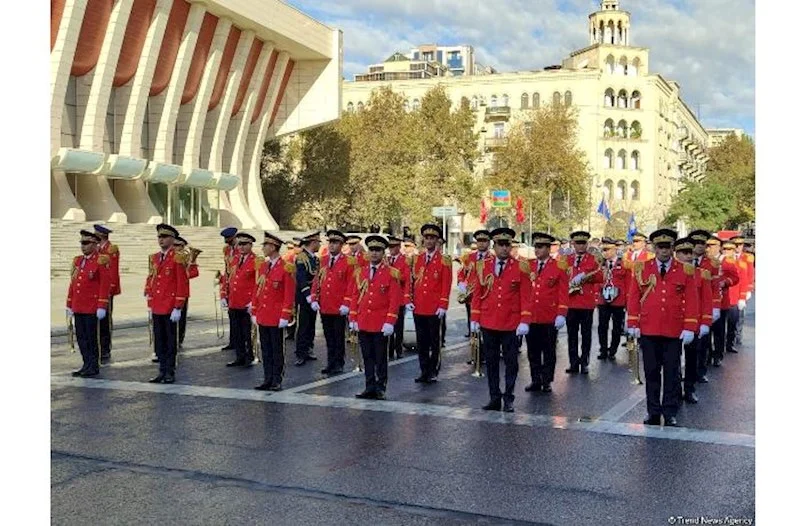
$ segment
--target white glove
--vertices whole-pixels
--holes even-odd
[[[220,301],[222,308],[228,309],[228,302],[226,298],[222,298]]]
[[[311,295],[307,295],[305,299],[309,305],[312,303]]]
[[[353,332],[358,332],[359,330],[357,322],[353,321],[351,321],[350,323],[349,321],[349,326],[350,330],[355,331]]]
[[[480,331],[480,326],[479,322],[475,321],[471,321],[473,322],[470,322],[470,331],[476,333]]]
[[[440,308],[438,308],[435,314],[439,319],[443,319],[446,314],[446,309]]]
[[[699,335],[701,338],[709,334],[710,330],[709,326],[704,324],[700,326],[699,331]]]
[[[751,292],[747,292],[746,295],[746,301],[749,301],[751,299],[752,295],[752,293]]]
[[[348,315],[350,310],[347,306],[343,305],[342,305],[339,307],[339,311],[340,315],[345,316],[347,316]]]
[[[528,334],[529,330],[529,324],[524,323],[520,323],[517,328],[516,331],[516,335],[519,336],[524,336]]]
[[[739,310],[744,310],[746,306],[746,300],[739,300],[737,304]]]
[[[394,332],[394,327],[393,325],[388,323],[384,323],[382,327],[382,334],[387,337],[392,335]]]
[[[566,323],[566,318],[562,315],[558,315],[555,320],[555,321],[554,325],[557,330],[559,330],[564,327]]]
[[[415,307],[413,303],[410,303],[406,305],[406,309],[411,312],[413,312],[415,309]]]
[[[684,330],[681,333],[680,338],[682,341],[684,345],[690,344],[694,339],[694,333],[690,331]]]
[[[320,310],[320,306],[318,302],[314,301],[310,303],[311,308],[316,312],[317,312]]]
[[[288,320],[284,319],[280,319],[279,321],[278,328],[284,328],[288,327],[289,323]]]
[[[248,303],[246,307],[247,312],[252,315],[252,304],[250,303]]]
[[[73,318],[74,314],[71,308],[66,308],[65,310],[67,318]]]
[[[255,315],[251,315],[251,320],[252,324],[257,325],[257,317]]]
[[[574,276],[570,282],[570,285],[574,286],[578,285],[585,276],[585,274],[586,273],[582,272],[575,276]]]
[[[170,321],[174,323],[178,322],[181,318],[181,310],[176,308],[174,308],[171,313],[170,316]]]
[[[98,320],[101,320],[105,318],[107,313],[105,308],[98,308],[96,311],[96,318],[97,316]]]
[[[712,322],[716,322],[720,317],[720,309],[718,308],[713,308],[712,311]]]
[[[465,282],[460,282],[462,283],[458,283],[457,287],[459,291],[463,294],[466,294],[467,290],[467,286]]]
[[[627,329],[627,332],[630,337],[634,338],[638,338],[641,336],[641,332],[639,328],[632,327]]]

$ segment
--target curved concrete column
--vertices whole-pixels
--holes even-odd
[[[78,174],[76,178],[76,193],[82,205],[86,215],[87,220],[97,220],[112,223],[127,223],[127,216],[119,206],[106,178],[97,176],[92,174]]]
[[[66,178],[66,174],[61,170],[51,170],[51,217],[67,220],[80,221],[86,221],[86,214],[84,210],[80,208],[77,201],[74,196]]]
[[[158,212],[152,203],[150,198],[144,181],[140,180],[127,181],[123,180],[116,180],[115,185],[114,194],[117,200],[123,207],[129,222],[134,223],[159,224],[163,222],[164,218]]]

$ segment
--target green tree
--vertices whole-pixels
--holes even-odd
[[[719,184],[726,187],[732,195],[736,205],[726,223],[727,227],[735,227],[739,224],[754,220],[755,216],[755,146],[752,138],[746,135],[739,138],[731,134],[717,147],[710,149],[707,167],[706,182]]]
[[[281,140],[275,139],[265,142],[262,152],[260,175],[263,193],[266,204],[281,229],[290,229],[294,226],[291,220],[298,202],[298,196],[296,190],[295,178],[292,172],[291,164],[286,147]]]
[[[672,224],[681,219],[685,220],[692,229],[703,229],[715,231],[728,224],[732,215],[736,213],[736,205],[734,197],[730,189],[724,185],[713,181],[704,181],[702,182],[690,182],[680,191],[673,201],[667,214],[663,221],[664,224]]]

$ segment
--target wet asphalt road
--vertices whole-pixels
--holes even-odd
[[[234,353],[220,352],[213,322],[191,322],[175,386],[153,386],[145,381],[154,374],[145,327],[116,331],[112,364],[103,368],[100,379],[73,380],[68,373],[80,365],[79,355],[70,355],[63,337],[52,338],[51,507],[53,524],[220,524],[224,523],[317,524],[550,524],[613,523],[668,524],[670,516],[754,518],[755,365],[753,312],[748,312],[744,344],[737,355],[726,355],[722,367],[709,370],[710,384],[698,385],[699,405],[682,407],[677,418],[683,428],[651,431],[640,424],[645,413],[644,388],[632,385],[625,349],[620,349],[616,362],[598,362],[595,331],[590,375],[566,376],[566,332],[561,330],[553,394],[523,392],[531,374],[522,348],[515,415],[487,414],[478,408],[488,400],[487,379],[470,376],[462,308],[458,306],[449,317],[448,343],[438,384],[425,386],[412,382],[419,369],[413,353],[389,366],[388,402],[356,401],[353,395],[363,389],[363,375],[345,374],[328,381],[319,371],[325,366],[324,340],[319,325],[315,350],[320,359],[300,368],[291,365],[293,342],[287,342],[287,369],[283,392],[276,395],[251,390],[263,379],[260,366],[234,370],[224,366]]]

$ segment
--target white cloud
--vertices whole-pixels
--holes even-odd
[[[588,15],[599,7],[599,0],[474,0],[467,2],[458,0],[288,0],[293,4],[325,22],[344,31],[346,78],[364,70],[366,65],[381,62],[395,51],[406,51],[421,43],[471,44],[475,47],[478,61],[504,71],[540,69],[558,63],[572,51],[588,45]],[[701,120],[708,126],[737,126],[753,132],[755,96],[755,0],[620,0],[621,6],[632,14],[631,44],[650,48],[650,71],[676,81],[681,85],[683,99],[695,110],[699,109]]]

